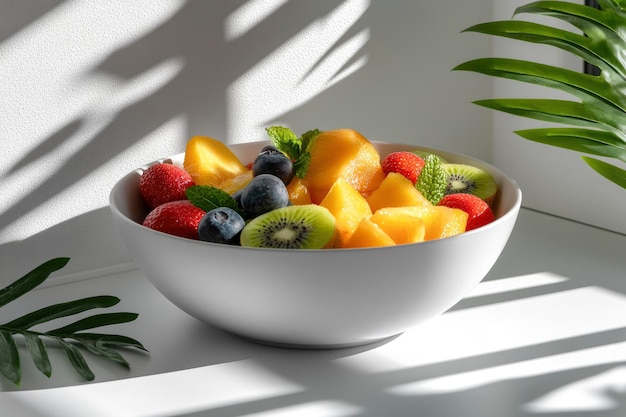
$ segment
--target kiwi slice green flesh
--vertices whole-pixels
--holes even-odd
[[[325,207],[311,204],[307,205],[294,205],[276,209],[256,217],[245,226],[241,234],[241,245],[251,247],[299,249],[316,249],[323,248],[330,240],[334,234],[335,228],[335,218]]]
[[[497,191],[497,184],[492,175],[480,168],[465,164],[455,164],[450,163],[441,165],[447,175],[447,184],[445,194],[462,193],[472,194],[488,202],[493,199]]]

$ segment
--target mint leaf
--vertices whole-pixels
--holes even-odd
[[[297,160],[300,156],[301,150],[301,141],[292,130],[286,127],[278,126],[273,126],[266,129],[271,141],[276,148],[287,155],[287,156],[293,160]]]
[[[310,163],[310,154],[309,150],[316,136],[322,132],[318,129],[315,129],[307,131],[299,137],[289,128],[280,126],[274,126],[266,129],[271,141],[276,148],[287,155],[294,162],[294,174],[302,179],[305,175]]]
[[[294,163],[294,169],[295,175],[300,178],[304,177],[308,169],[311,159],[309,150],[316,136],[322,132],[318,129],[306,131],[300,138],[301,142],[301,150],[300,154],[298,158]]]
[[[433,204],[438,204],[445,194],[445,192],[447,181],[447,176],[438,157],[434,155],[429,155],[426,159],[425,164],[418,178],[418,180],[415,186],[421,194]]]
[[[218,188],[206,185],[194,185],[186,189],[186,196],[193,205],[207,212],[216,208],[223,207],[227,207],[241,213],[237,203],[228,193]]]
[[[306,152],[308,153],[310,147],[315,137],[321,133],[323,132],[318,129],[314,129],[308,131],[303,134],[302,135],[300,139],[301,143],[301,149],[303,153]]]
[[[311,160],[309,151],[301,155],[293,164],[294,173],[297,177],[302,178],[304,177],[308,169]]]

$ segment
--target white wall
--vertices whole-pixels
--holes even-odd
[[[64,274],[99,273],[129,261],[111,226],[107,195],[114,182],[127,171],[157,158],[182,151],[186,140],[193,134],[209,135],[231,143],[262,139],[264,126],[284,123],[300,133],[311,128],[353,127],[372,139],[413,143],[453,150],[491,160],[491,113],[470,104],[470,100],[491,95],[491,81],[468,74],[450,71],[457,63],[490,53],[490,40],[458,33],[470,25],[491,18],[492,0],[419,1],[349,0],[265,0],[233,1],[187,0],[101,1],[97,0],[29,1],[0,0],[0,134],[4,162],[0,168],[0,283],[9,282],[41,262],[57,255],[73,258]]]

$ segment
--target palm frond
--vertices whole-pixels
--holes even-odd
[[[626,187],[626,170],[601,160],[594,158],[583,156],[583,160],[595,171],[602,176],[625,189]]]
[[[82,347],[92,353],[128,367],[128,363],[115,348],[131,347],[146,351],[145,347],[135,339],[121,335],[82,332],[93,328],[130,322],[138,318],[136,313],[121,312],[97,314],[80,319],[70,324],[48,331],[35,331],[32,327],[61,318],[74,315],[98,308],[108,308],[119,303],[119,298],[112,296],[97,296],[56,304],[42,308],[14,319],[0,326],[0,374],[18,386],[21,380],[21,365],[18,346],[15,340],[16,335],[23,337],[26,349],[38,370],[47,377],[51,376],[52,369],[44,339],[54,342],[64,350],[70,363],[78,374],[88,381],[96,378],[78,347]],[[10,285],[0,290],[0,307],[19,298],[43,282],[49,275],[67,264],[69,258],[57,258],[44,263]]]
[[[468,61],[457,66],[453,70],[461,70],[528,83],[561,91],[573,96],[577,101],[524,98],[497,98],[474,101],[479,105],[518,116],[572,126],[523,130],[515,133],[526,139],[545,144],[592,155],[617,159],[626,163],[626,58],[623,53],[626,49],[626,15],[624,8],[626,1],[614,0],[600,0],[600,9],[580,4],[564,1],[537,1],[518,7],[510,20],[483,23],[469,27],[465,32],[474,32],[555,47],[577,56],[600,69],[600,75],[593,75],[536,62],[506,58],[485,58]],[[585,156],[584,161],[598,173],[626,189],[626,177],[622,169],[598,159]],[[575,32],[538,23],[515,20],[520,14],[532,14],[548,16],[567,22],[581,32]]]

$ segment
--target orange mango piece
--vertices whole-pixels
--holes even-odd
[[[218,187],[229,194],[233,194],[237,191],[245,187],[253,178],[253,174],[251,170],[250,170],[231,178],[227,179],[218,185]]]
[[[377,189],[372,192],[367,198],[367,200],[371,208],[372,212],[376,212],[379,208],[390,207],[421,206],[431,206],[432,204],[417,190],[412,182],[402,175],[394,172],[389,172]]]
[[[332,186],[326,196],[320,203],[320,205],[327,208],[333,215],[336,221],[336,231],[338,235],[335,244],[339,247],[343,247],[348,241],[356,229],[363,218],[368,217],[372,215],[369,205],[363,196],[346,180],[342,178],[338,178]]]
[[[365,196],[370,194],[373,190],[377,188],[384,178],[384,174],[380,162],[380,155],[372,143],[358,132],[350,129],[340,129],[322,132],[315,138],[310,150],[311,161],[305,176],[313,203],[319,204],[339,177],[346,180],[361,194]]]
[[[421,218],[424,222],[425,230],[424,240],[434,240],[453,236],[465,232],[468,217],[467,213],[459,209],[430,205],[432,206],[389,207],[380,209],[374,214],[381,213],[402,213]]]
[[[466,229],[468,217],[467,213],[462,210],[454,208],[449,208],[441,206],[431,206],[436,214],[433,217],[430,226],[430,234],[428,237],[431,239],[443,238],[453,236],[459,234],[464,233]]]
[[[395,245],[394,240],[383,231],[383,229],[366,217],[367,218],[363,218],[350,238],[346,243],[344,247],[349,248],[378,247],[381,246],[391,246]]]
[[[369,219],[375,223],[388,235],[393,239],[396,244],[406,244],[422,242],[425,237],[426,228],[423,219],[409,214],[396,211],[383,211],[375,212]]]
[[[183,166],[197,185],[208,185],[217,187],[227,180],[236,177],[250,170],[243,165],[236,155],[223,143],[218,140],[209,137],[201,136],[194,136],[187,142]]]
[[[306,181],[303,179],[298,177],[294,177],[287,186],[288,196],[289,194],[289,200],[295,205],[306,205],[312,203],[311,198]]]

